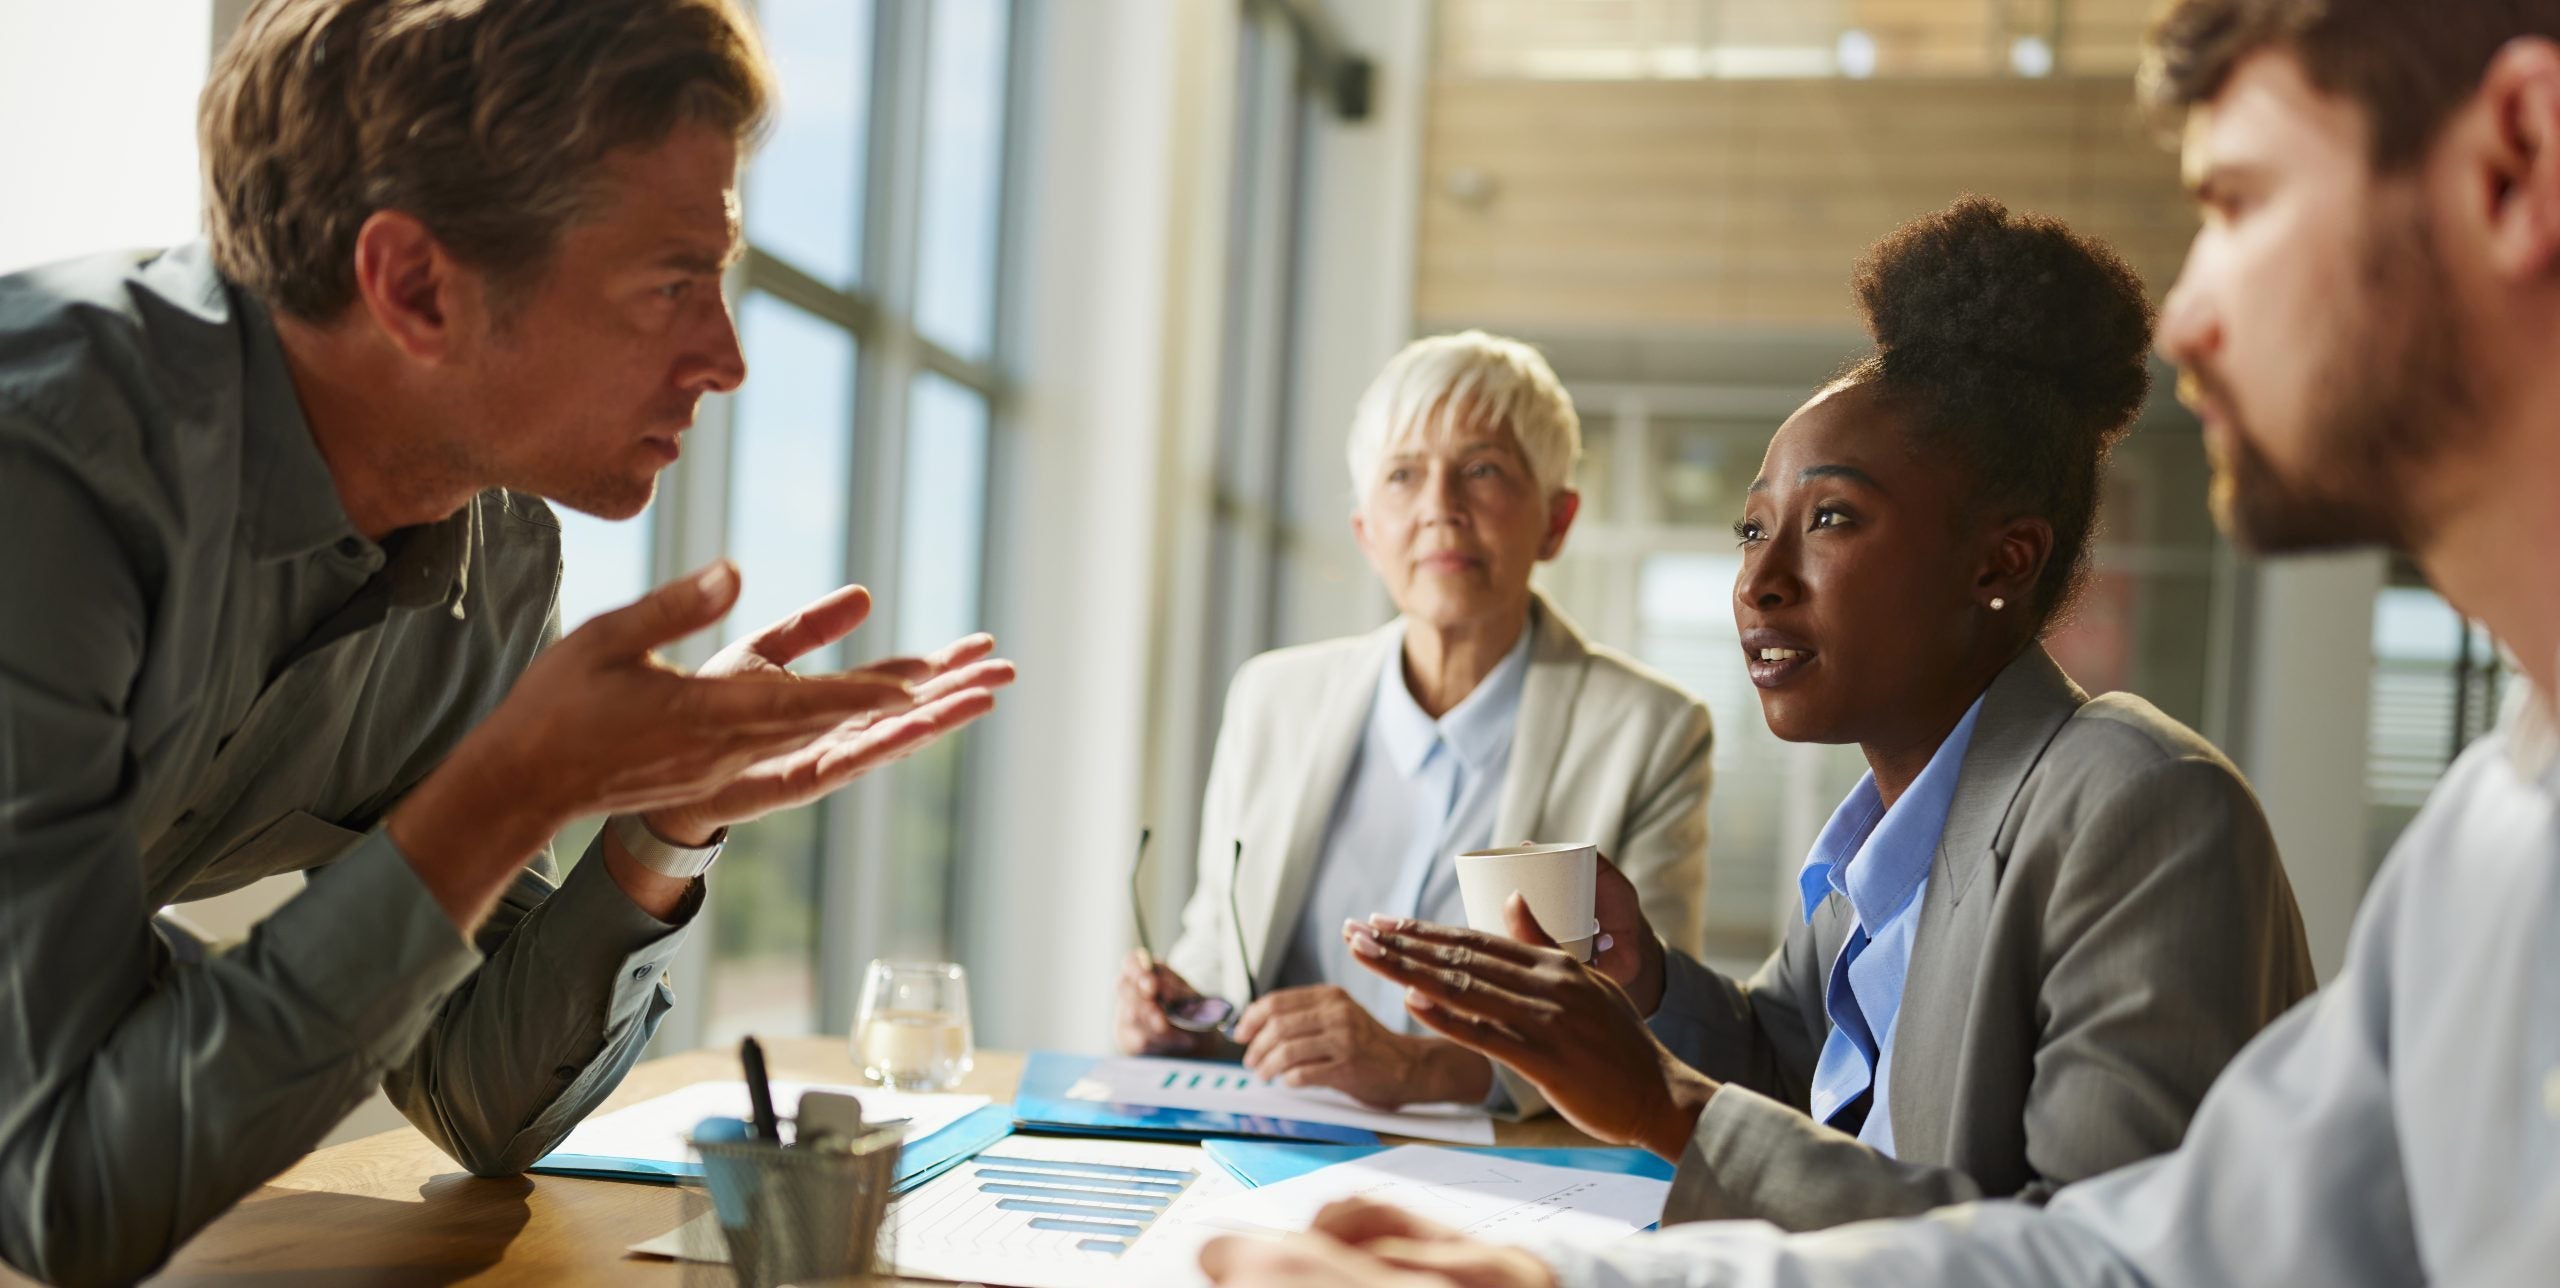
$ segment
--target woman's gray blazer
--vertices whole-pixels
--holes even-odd
[[[1801,1231],[1990,1196],[2042,1201],[2056,1187],[2175,1147],[2212,1079],[2257,1031],[2316,986],[2298,910],[2257,801],[2235,768],[2200,736],[2132,695],[2086,696],[2039,646],[2009,665],[1989,687],[1930,872],[1895,1030],[1889,1106],[1897,1158],[1807,1117],[1808,1084],[1829,1028],[1823,1002],[1829,968],[1848,935],[1853,913],[1836,893],[1796,926],[1752,980],[1738,983],[1672,951],[1654,1029],[1684,1060],[1727,1084],[1711,1098],[1680,1163],[1664,1222],[1753,1217]]]

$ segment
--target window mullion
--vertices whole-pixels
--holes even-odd
[[[911,323],[922,126],[923,77],[930,5],[919,0],[883,0],[877,7],[870,158],[867,182],[863,280],[873,292],[858,305],[868,324],[861,351],[855,413],[854,521],[847,528],[846,567],[877,594],[875,612],[862,631],[863,655],[877,654],[894,635],[902,592],[895,576],[904,426],[917,346]],[[819,1023],[830,1032],[851,1028],[856,973],[863,962],[882,953],[890,939],[890,795],[883,775],[873,773],[831,796],[823,807],[828,848],[823,861]]]

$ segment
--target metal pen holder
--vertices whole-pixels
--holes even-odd
[[[687,1222],[686,1284],[773,1288],[787,1284],[866,1284],[886,1271],[887,1259],[880,1232],[892,1193],[903,1134],[902,1127],[889,1124],[841,1144],[785,1147],[770,1141],[690,1142],[704,1170],[700,1191],[688,1192],[688,1206],[695,1214],[707,1206],[716,1220]],[[706,1246],[714,1238],[725,1247],[727,1266],[719,1265],[721,1248]]]

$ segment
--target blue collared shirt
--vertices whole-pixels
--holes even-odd
[[[1864,776],[1823,828],[1798,879],[1806,920],[1834,893],[1848,901],[1854,917],[1847,945],[1832,965],[1825,1000],[1831,1027],[1813,1076],[1810,1109],[1816,1120],[1827,1122],[1864,1093],[1873,1097],[1857,1138],[1889,1157],[1895,1153],[1888,1099],[1893,1035],[1925,889],[1981,706],[1979,697],[1892,808],[1884,807],[1871,773]]]
[[[1342,987],[1391,1030],[1413,1032],[1399,987],[1352,961],[1338,933],[1343,920],[1381,913],[1459,924],[1465,920],[1452,862],[1456,854],[1490,845],[1536,628],[1534,617],[1510,651],[1461,702],[1435,721],[1415,701],[1404,678],[1402,638],[1384,655],[1362,737],[1331,817],[1307,903],[1292,930],[1288,954],[1275,980],[1281,986],[1328,983]]]

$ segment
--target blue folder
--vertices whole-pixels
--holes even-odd
[[[1249,1188],[1265,1186],[1328,1166],[1383,1152],[1385,1145],[1338,1145],[1267,1141],[1213,1140],[1205,1143],[1204,1152]],[[1597,1147],[1547,1148],[1523,1147],[1460,1147],[1434,1146],[1494,1155],[1519,1161],[1583,1170],[1645,1177],[1668,1181],[1674,1176],[1673,1165],[1642,1149]]]
[[[1095,1057],[1044,1051],[1029,1054],[1013,1107],[1015,1130],[1036,1133],[1190,1142],[1216,1137],[1263,1137],[1347,1145],[1377,1145],[1380,1137],[1368,1130],[1293,1119],[1071,1099],[1066,1093],[1097,1062]],[[1233,1064],[1197,1061],[1202,1071],[1231,1074],[1237,1069]]]
[[[903,1143],[894,1193],[902,1194],[942,1174],[1012,1132],[1015,1106],[998,1103],[987,1105],[925,1137]],[[671,1183],[702,1178],[700,1163],[690,1159],[678,1162],[554,1152],[530,1166],[531,1172],[593,1179]]]

